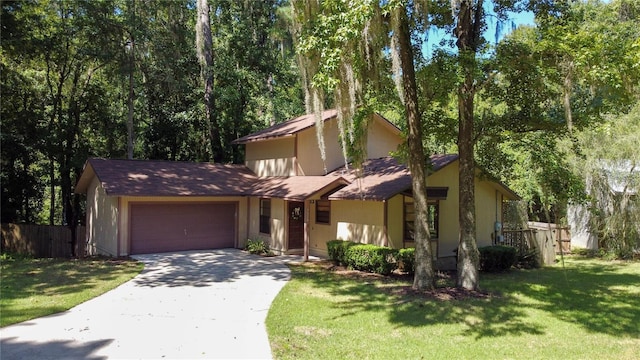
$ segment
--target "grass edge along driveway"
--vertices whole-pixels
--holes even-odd
[[[292,265],[292,279],[283,289],[272,304],[266,322],[273,354],[276,359],[418,359],[640,359],[640,262],[610,262],[591,259],[571,258],[566,260],[564,268],[560,265],[531,270],[515,270],[501,274],[482,274],[481,287],[489,296],[462,298],[410,292],[411,278],[392,279],[368,275],[339,274],[323,267],[306,264]],[[439,285],[453,285],[453,279],[442,278]]]
[[[144,265],[134,260],[104,258],[100,257],[81,259],[35,259],[4,254],[0,260],[0,327],[64,311],[104,293],[128,281],[140,273]]]

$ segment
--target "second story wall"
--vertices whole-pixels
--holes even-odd
[[[390,151],[396,151],[399,145],[404,141],[403,138],[395,127],[382,118],[378,118],[370,123],[368,130],[367,143],[367,158],[374,159],[389,156]]]
[[[323,163],[317,138],[315,125],[288,136],[249,142],[245,144],[246,154],[245,165],[260,177],[277,176],[321,176],[342,166],[345,162],[339,138],[339,130],[336,117],[325,122],[323,127],[326,159]],[[391,151],[395,151],[404,140],[396,127],[377,115],[369,125],[367,139],[367,158],[378,158],[388,156]]]
[[[395,127],[382,118],[377,116],[368,126],[367,143],[367,158],[371,159],[389,156],[389,152],[397,150],[398,146],[403,142],[403,138]],[[299,165],[302,172],[297,175],[325,175],[325,170],[320,155],[319,147],[317,142],[316,129],[314,127],[303,131],[298,134],[297,155]],[[336,118],[327,121],[324,125],[324,135],[326,159],[325,163],[327,171],[331,171],[343,166],[345,161],[343,155],[342,148],[339,139],[339,131]]]
[[[324,135],[326,162],[323,164],[317,139],[316,128],[312,127],[304,130],[298,133],[297,150],[297,157],[301,172],[297,175],[306,176],[318,176],[325,175],[325,166],[327,171],[331,171],[344,164],[344,159],[341,146],[339,142],[339,132],[336,119],[332,119],[325,122],[323,127]]]
[[[289,137],[270,140],[251,142],[246,144],[245,153],[245,162],[246,166],[259,176],[263,177],[272,176],[295,176],[296,174],[295,137]]]

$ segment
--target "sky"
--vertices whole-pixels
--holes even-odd
[[[532,12],[523,12],[517,13],[509,12],[509,19],[505,25],[504,23],[501,31],[498,35],[498,41],[508,34],[514,29],[521,25],[528,25],[535,26],[534,15]],[[430,58],[434,48],[437,48],[440,41],[444,38],[451,39],[451,36],[440,30],[433,30],[429,33],[428,40],[423,47],[424,55],[429,58]],[[496,44],[496,19],[490,17],[488,20],[488,28],[484,37],[492,44]]]

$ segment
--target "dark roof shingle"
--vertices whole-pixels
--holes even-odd
[[[232,144],[244,144],[250,142],[282,137],[291,136],[303,130],[313,127],[316,121],[316,117],[315,114],[306,114],[293,119],[270,127],[265,129],[240,138],[233,141]],[[326,110],[321,113],[321,119],[325,122],[337,116],[337,111],[333,109],[331,110]]]
[[[334,171],[330,174],[340,174],[346,177],[352,183],[328,197],[332,200],[351,200],[356,199],[380,201],[387,200],[395,195],[411,188],[411,176],[409,171],[405,165],[400,163],[393,157],[385,157],[381,158],[367,160],[363,165],[363,175],[359,177],[352,171],[346,172],[340,169]],[[434,155],[430,157],[430,172],[435,172],[448,165],[459,158],[457,154],[448,154],[444,155]]]
[[[250,191],[259,178],[243,165],[233,165],[191,162],[158,161],[152,160],[125,160],[93,158],[88,161],[82,176],[89,172],[86,168],[90,166],[104,188],[107,195],[112,196],[245,196]],[[79,183],[83,180],[81,176]]]

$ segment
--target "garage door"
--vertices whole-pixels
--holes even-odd
[[[132,204],[130,209],[131,229],[131,254],[137,254],[191,250],[196,250],[234,247],[235,241],[236,217],[236,204],[224,203],[190,203],[170,204],[164,203],[162,204]]]

